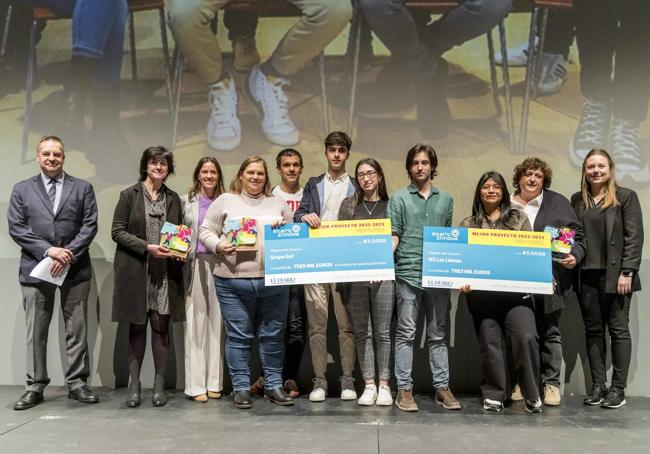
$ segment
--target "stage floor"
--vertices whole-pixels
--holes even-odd
[[[232,409],[230,396],[203,404],[187,400],[180,391],[169,394],[169,403],[163,408],[153,408],[150,402],[151,390],[144,390],[141,408],[128,409],[125,404],[126,389],[99,389],[101,402],[92,406],[67,399],[65,388],[55,387],[47,389],[44,403],[30,410],[18,412],[12,409],[13,401],[23,392],[20,386],[1,386],[0,399],[3,403],[0,413],[0,453],[146,452],[291,453],[395,453],[426,452],[463,453],[476,452],[633,453],[648,452],[650,440],[650,398],[629,397],[627,407],[615,411],[582,406],[581,398],[570,396],[557,408],[546,407],[541,415],[526,414],[521,401],[512,405],[499,415],[482,411],[478,396],[461,396],[463,410],[452,412],[443,410],[434,403],[431,395],[417,395],[419,413],[405,413],[396,408],[360,407],[354,402],[344,402],[330,397],[325,403],[311,404],[305,395],[292,407],[278,407],[262,399],[255,399],[252,410]]]

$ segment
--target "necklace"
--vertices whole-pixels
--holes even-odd
[[[362,200],[362,203],[364,208],[368,214],[370,216],[378,204],[378,201],[380,200],[375,201],[374,205],[373,205],[372,209],[369,210],[366,205],[365,200]]]

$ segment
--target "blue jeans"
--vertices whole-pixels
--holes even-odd
[[[72,55],[99,60],[99,66],[95,83],[99,87],[107,87],[117,84],[120,79],[124,40],[125,26],[128,15],[127,0],[28,0],[31,5],[50,8],[58,13],[72,18]]]
[[[433,389],[449,388],[449,374],[448,351],[446,337],[449,320],[450,304],[450,291],[445,289],[416,288],[400,280],[396,280],[396,294],[398,317],[395,338],[395,373],[398,389],[412,389],[412,378],[413,348],[416,337],[419,308],[423,306],[425,311],[426,331],[430,365],[433,379]]]
[[[256,334],[259,338],[259,348],[266,390],[281,388],[284,350],[284,335],[288,309],[289,286],[265,287],[263,278],[249,279],[237,279],[215,278],[215,284],[217,295],[226,332],[225,355],[229,369],[234,391],[250,390],[250,363],[253,344]]]

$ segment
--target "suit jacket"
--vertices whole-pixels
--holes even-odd
[[[95,195],[91,184],[66,173],[63,182],[58,210],[54,213],[40,174],[18,183],[13,187],[7,215],[10,236],[21,248],[19,278],[20,284],[35,284],[43,281],[28,276],[34,267],[43,259],[46,251],[51,247],[63,247],[71,250],[75,254],[65,281],[73,284],[91,279],[91,262],[88,250],[97,232],[97,221],[98,215]]]
[[[112,320],[118,322],[126,322],[145,325],[147,318],[147,298],[146,272],[147,254],[146,218],[142,183],[138,183],[122,191],[114,213],[111,233],[113,239],[117,244],[114,262],[114,283]],[[168,295],[172,321],[181,321],[185,319],[182,263],[172,259],[167,259]],[[162,190],[166,195],[166,220],[178,225],[183,222],[180,198],[176,193],[163,185]]]
[[[581,222],[568,199],[555,191],[544,190],[541,204],[532,230],[542,232],[547,226],[560,227],[568,227],[575,230],[575,243],[571,250],[571,254],[575,257],[576,263],[580,263],[584,256],[586,247],[583,227]],[[569,303],[577,302],[577,298],[575,286],[575,272],[564,267],[557,262],[553,262],[553,276],[555,280],[554,295],[543,295],[545,313],[549,313],[562,309]]]
[[[606,293],[616,293],[618,278],[622,269],[627,269],[635,271],[632,283],[632,291],[641,291],[641,285],[638,272],[642,258],[642,250],[644,237],[643,232],[643,223],[640,203],[637,195],[633,190],[617,186],[616,196],[620,204],[616,206],[610,206],[605,211],[607,251]],[[571,198],[571,203],[580,219],[582,219],[586,209],[581,192],[576,192]]]
[[[325,181],[324,180],[325,174],[322,174],[317,177],[310,177],[305,187],[304,186],[303,197],[300,206],[294,214],[294,222],[300,223],[303,215],[314,213],[320,216],[325,203],[324,192]],[[351,177],[350,180],[350,184],[346,196],[347,197],[354,195],[356,191],[356,187]]]

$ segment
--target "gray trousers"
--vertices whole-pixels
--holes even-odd
[[[420,71],[425,73],[435,71],[433,56],[440,55],[453,47],[487,32],[499,23],[509,12],[513,0],[466,0],[462,2],[439,19],[420,30],[413,15],[405,6],[405,0],[360,0],[361,9],[370,27],[391,53],[392,57],[404,65],[404,69]]]
[[[57,287],[53,284],[43,282],[35,285],[21,285],[23,297],[23,304],[26,316],[26,351],[27,355],[26,390],[31,391],[42,392],[50,381],[47,371],[47,347],[49,328],[54,310],[55,295]],[[66,281],[61,287],[61,305],[64,321],[68,367],[65,373],[66,382],[69,389],[73,390],[85,385],[89,374],[89,358],[87,342],[87,303],[90,287],[90,280],[71,285]]]
[[[351,284],[351,292],[347,307],[354,329],[357,356],[364,380],[375,380],[375,356],[377,359],[377,367],[379,380],[390,380],[389,366],[391,349],[390,330],[391,320],[395,303],[395,290],[394,281],[383,281],[379,283],[361,282],[355,282]],[[377,347],[377,355],[373,347],[373,337]]]

